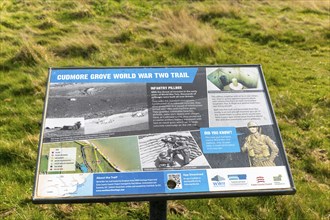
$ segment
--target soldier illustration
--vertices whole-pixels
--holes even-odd
[[[265,166],[276,166],[275,162],[274,161],[278,154],[279,150],[278,148],[272,139],[266,135],[261,134],[259,127],[255,122],[250,122],[246,125],[251,133],[245,140],[245,143],[242,148],[242,152],[248,152],[249,159],[250,163],[250,166],[256,167]]]
[[[172,152],[173,146],[175,142],[172,137],[167,137],[163,139],[160,140],[164,143],[164,148],[167,150],[162,152],[157,156],[157,158],[155,161],[155,165],[157,168],[161,168],[172,167],[176,165],[176,163],[173,159]]]
[[[164,144],[164,148],[168,149],[166,150],[168,151],[160,153],[156,160],[156,166],[159,167],[165,167],[170,166],[170,167],[174,166],[178,163],[182,166],[184,166],[190,163],[190,148],[187,139],[184,137],[167,137],[163,139],[160,140],[165,143]]]
[[[165,152],[161,152],[157,158],[155,162],[156,166],[156,167],[161,168],[171,167],[174,166],[174,162],[172,157],[167,154],[169,153]]]
[[[173,146],[172,153],[172,158],[176,158],[174,157],[179,154],[180,155],[183,157],[183,164],[182,166],[189,164],[190,153],[190,149],[188,143],[188,142],[185,137],[176,137],[175,140],[175,142]]]

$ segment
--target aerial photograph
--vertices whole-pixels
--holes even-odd
[[[46,113],[47,118],[84,118],[84,133],[89,134],[128,131],[141,130],[145,130],[149,128],[148,119],[148,112],[146,94],[146,84],[141,84],[107,83],[75,83],[63,84],[55,83],[50,86],[47,114]]]

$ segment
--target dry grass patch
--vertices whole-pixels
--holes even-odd
[[[288,1],[288,4],[291,4],[292,7],[296,7],[299,6],[306,10],[319,11],[325,11],[330,12],[330,1],[326,0],[311,0],[309,1]]]
[[[77,36],[73,36],[69,38],[64,38],[54,50],[54,52],[57,56],[64,57],[81,57],[86,58],[90,57],[93,53],[100,51],[100,43],[97,39],[90,35],[81,35]]]
[[[170,11],[164,11],[158,23],[159,33],[163,36],[161,37],[170,38],[179,43],[183,44],[187,44],[191,43],[195,44],[199,46],[214,46],[216,39],[216,34],[215,30],[208,26],[204,24],[200,23],[196,17],[192,16],[185,11],[181,10],[176,12]]]
[[[241,9],[242,7],[246,7],[246,5],[241,4],[240,1],[219,1],[211,5],[207,5],[202,3],[198,3],[194,5],[193,4],[194,9],[198,15],[199,19],[200,19],[205,22],[215,18],[227,18],[240,19]]]
[[[51,29],[51,28],[59,26],[58,21],[57,23],[54,19],[50,18],[46,18],[42,23],[37,26],[39,29],[44,30]]]
[[[252,21],[264,31],[271,33],[275,36],[284,37],[282,36],[290,33],[308,39],[312,42],[316,38],[321,38],[322,29],[327,30],[329,29],[329,21],[326,19],[322,19],[322,17],[310,16],[306,17],[305,13],[320,14],[326,14],[330,15],[330,1],[287,1],[271,2],[270,0],[271,7],[282,12],[276,15],[267,13],[262,16],[256,16]],[[310,30],[314,31],[313,37],[304,37],[308,35],[307,30]],[[298,16],[293,10],[301,12]],[[302,27],[297,30],[297,25]],[[288,36],[289,38],[292,36]]]
[[[22,45],[15,55],[8,61],[8,65],[10,65],[23,64],[28,66],[32,66],[43,63],[48,61],[51,54],[49,54],[47,50],[43,46],[36,44],[32,41],[25,35],[22,35]]]
[[[79,20],[78,19],[90,18],[94,16],[94,13],[87,1],[81,0],[77,0],[79,1],[63,1],[67,6],[68,7],[64,6],[64,8],[71,7],[74,9],[72,10],[65,14],[67,15],[65,16],[69,19]]]
[[[168,204],[168,208],[170,213],[175,215],[179,215],[186,216],[188,212],[188,210],[185,206],[181,204],[176,201],[169,201]]]
[[[174,56],[182,59],[189,60],[195,59],[201,62],[207,62],[208,57],[214,57],[216,53],[217,38],[217,34],[216,30],[207,25],[202,23],[198,20],[196,16],[192,16],[186,11],[181,10],[179,11],[163,11],[162,15],[154,26],[154,32],[159,34],[154,38],[156,42],[164,42],[164,47],[169,44]]]
[[[57,204],[55,205],[56,211],[57,211],[61,213],[62,215],[66,216],[71,214],[74,210],[74,209],[73,205],[69,204]]]
[[[97,25],[93,24],[84,24],[76,22],[74,22],[73,25],[74,28],[73,29],[77,30],[77,33],[80,33],[84,35],[95,35],[100,36],[102,33],[102,28]]]

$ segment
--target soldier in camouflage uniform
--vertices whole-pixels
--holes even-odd
[[[259,131],[259,127],[256,123],[252,122],[249,122],[247,126],[249,129],[251,133],[245,140],[245,143],[241,150],[244,152],[248,152],[249,159],[250,161],[250,165],[254,167],[269,166],[276,166],[275,162],[274,161],[278,154],[279,149],[278,148],[272,139],[266,135],[261,134]]]

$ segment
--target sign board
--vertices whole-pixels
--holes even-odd
[[[137,67],[99,68],[50,68],[40,140],[33,199],[34,203],[93,202],[166,199],[178,199],[279,194],[295,194],[294,185],[260,65],[226,65],[222,66]]]

